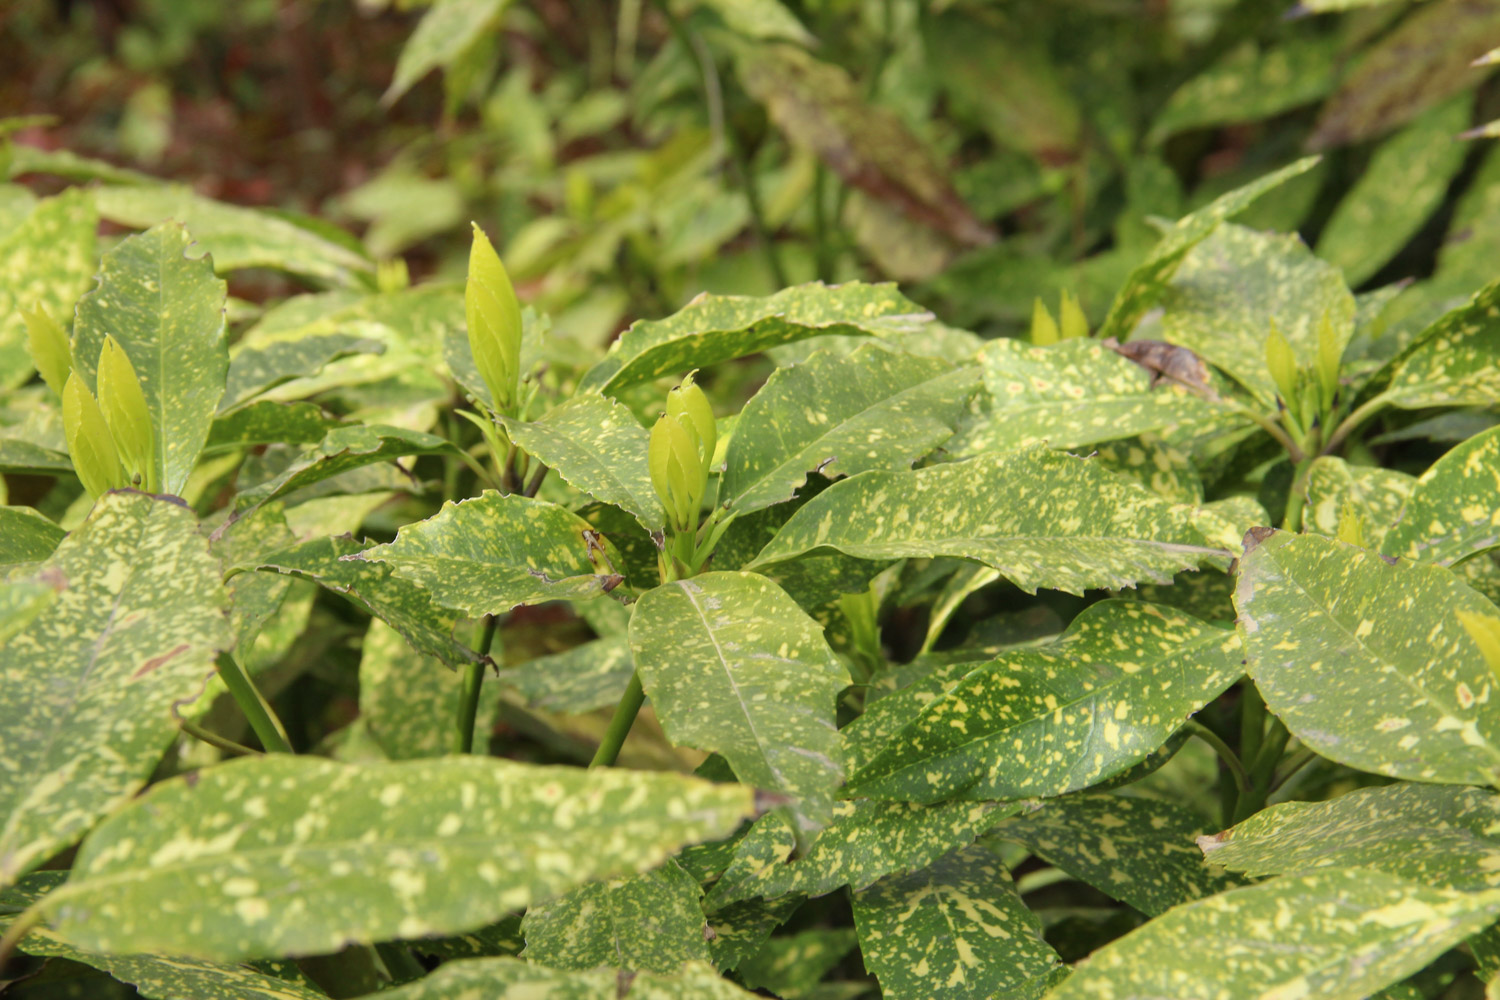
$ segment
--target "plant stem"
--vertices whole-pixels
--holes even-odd
[[[1288,782],[1292,777],[1304,767],[1319,758],[1316,752],[1306,745],[1302,745],[1292,754],[1288,757],[1285,765],[1270,786],[1270,791],[1275,792]]]
[[[473,752],[474,734],[480,697],[488,655],[497,629],[497,618],[491,614],[485,618],[477,652],[481,659],[464,667],[463,684],[457,721],[454,749],[458,754],[469,754]]]
[[[1302,531],[1302,516],[1305,504],[1307,479],[1312,461],[1305,458],[1295,466],[1292,483],[1288,492],[1281,529],[1297,532]]]
[[[534,498],[538,492],[549,470],[549,466],[539,462],[534,474],[526,485],[523,491],[523,495],[529,498]]]
[[[817,277],[820,282],[829,283],[833,281],[833,263],[829,239],[827,209],[824,196],[826,169],[820,162],[815,169],[812,190],[813,214],[815,243],[814,248]]]
[[[589,768],[614,765],[627,736],[644,701],[645,696],[638,672],[635,672],[613,715],[599,747],[590,764]]]
[[[1186,726],[1189,732],[1211,747],[1224,763],[1231,774],[1242,799],[1251,793],[1251,783],[1249,775],[1240,759],[1229,745],[1210,729],[1195,719],[1189,719]]]
[[[40,921],[40,912],[34,904],[14,919],[9,927],[0,938],[0,970],[6,965],[19,943]]]
[[[1241,710],[1239,752],[1241,759],[1254,761],[1259,754],[1265,733],[1266,706],[1253,682],[1246,678],[1241,687]]]
[[[203,742],[223,750],[240,755],[259,755],[261,752],[214,733],[187,720],[178,717],[178,726],[185,733]]]
[[[384,966],[393,984],[412,982],[425,976],[427,970],[419,963],[406,946],[396,942],[384,942],[375,945],[375,952]]]
[[[1321,454],[1331,454],[1339,448],[1352,431],[1389,402],[1388,395],[1382,392],[1355,409],[1337,426],[1322,449]]]
[[[267,702],[231,653],[225,652],[219,655],[217,662],[218,672],[233,698],[238,705],[266,752],[294,753],[284,728]]]

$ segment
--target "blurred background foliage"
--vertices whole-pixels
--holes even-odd
[[[594,350],[635,318],[667,314],[701,291],[761,294],[804,280],[893,279],[946,322],[992,336],[1020,329],[1035,297],[1073,291],[1096,324],[1119,283],[1168,221],[1311,150],[1326,154],[1318,168],[1262,199],[1243,222],[1298,232],[1362,291],[1413,281],[1381,317],[1392,330],[1411,329],[1490,278],[1500,247],[1500,162],[1481,125],[1500,116],[1500,90],[1480,57],[1500,45],[1500,0],[1313,0],[1291,11],[1282,0],[479,0],[13,0],[0,6],[0,107],[11,117],[3,170],[37,194],[83,180],[134,192],[101,199],[101,215],[124,226],[147,224],[156,208],[192,195],[320,217],[361,235],[362,246],[323,225],[318,232],[370,266],[232,270],[241,316],[291,292],[461,276],[470,218],[494,234],[524,299],[551,316],[553,329]]]

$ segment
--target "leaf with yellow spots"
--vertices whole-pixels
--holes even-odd
[[[1461,890],[1496,889],[1500,881],[1500,795],[1476,788],[1408,783],[1359,789],[1327,802],[1290,802],[1274,805],[1222,833],[1197,840],[1205,856],[1212,862],[1253,877],[1305,873],[1327,868],[1374,868],[1427,886]]]
[[[677,313],[664,319],[636,321],[612,346],[609,354],[582,377],[580,391],[614,392],[640,382],[764,351],[771,347],[823,335],[866,336],[897,338],[917,331],[932,320],[932,314],[901,295],[894,284],[866,284],[855,282],[834,286],[812,283],[788,288],[766,298],[701,294]]]
[[[953,852],[915,873],[890,876],[855,894],[852,905],[865,967],[876,973],[885,1000],[983,1000],[1038,997],[1063,969],[1057,953],[1043,940],[1040,920],[1023,904],[1009,873],[996,855],[983,847],[973,846]]]
[[[1473,436],[1446,453],[1416,481],[1399,520],[1385,537],[1381,548],[1386,554],[1447,566],[1500,546],[1500,426]]]
[[[759,950],[740,964],[736,971],[737,977],[748,986],[764,990],[787,1000],[815,1000],[821,980],[856,946],[857,938],[853,927],[816,927],[770,938]]]
[[[1134,481],[1166,499],[1178,503],[1202,504],[1204,496],[1204,486],[1201,475],[1190,455],[1164,440],[1157,434],[1146,434],[1103,442],[1094,447],[1092,456],[1116,473]]]
[[[876,345],[864,345],[848,356],[819,352],[803,363],[778,369],[742,410],[729,443],[719,500],[741,515],[791,499],[814,470],[831,479],[870,470],[907,468],[948,439],[964,405],[979,383],[974,367],[956,368],[939,360],[901,353]]]
[[[673,861],[648,873],[588,883],[560,897],[529,908],[522,925],[527,947],[521,957],[552,968],[585,970],[608,966],[630,971],[643,970],[665,974],[675,972],[691,961],[708,962],[710,957],[699,884]]]
[[[607,592],[620,583],[621,559],[613,545],[580,517],[553,502],[487,490],[478,497],[445,504],[434,517],[401,527],[394,542],[365,550],[358,558],[386,565],[400,578],[420,584],[436,603],[474,617],[505,613],[518,606],[552,600],[585,600]]]
[[[28,334],[24,312],[41,308],[51,317],[63,322],[72,315],[77,298],[87,290],[96,263],[95,236],[98,221],[91,190],[73,188],[37,203],[17,225],[0,235],[0,388],[9,389],[26,383],[34,369],[27,346]]]
[[[1218,1000],[1261,1000],[1303,998],[1326,1000],[1360,1000],[1416,971],[1500,915],[1500,892],[1464,893],[1431,888],[1374,870],[1349,869],[1276,879],[1264,884],[1236,889],[1175,908],[1094,952],[1048,1000],[1157,1000],[1164,997],[1212,997]]]
[[[1323,456],[1314,460],[1309,470],[1302,528],[1331,537],[1338,537],[1340,523],[1346,505],[1362,519],[1367,547],[1378,548],[1390,527],[1397,522],[1416,482],[1415,477],[1391,469],[1352,465],[1335,456]]]
[[[331,428],[316,445],[297,457],[291,464],[272,479],[241,491],[236,498],[236,507],[241,510],[271,501],[354,469],[413,455],[453,454],[456,449],[445,439],[431,434],[383,425],[348,424]]]
[[[1500,282],[1498,278],[1474,294],[1468,302],[1445,313],[1426,328],[1374,378],[1382,388],[1381,394],[1393,405],[1407,409],[1447,406],[1492,406],[1500,390]]]
[[[791,796],[804,832],[816,829],[828,822],[832,791],[843,781],[842,753],[834,720],[836,695],[849,682],[845,668],[829,648],[821,630],[779,586],[761,575],[743,572],[714,572],[658,587],[638,600],[629,628],[630,643],[639,676],[666,733],[674,743],[723,754],[740,780],[756,788]]]
[[[40,561],[51,555],[65,534],[62,528],[33,508],[16,506],[2,506],[0,510],[0,567]]]
[[[220,570],[189,508],[132,491],[102,495],[85,523],[63,540],[49,559],[38,566],[31,580],[54,589],[56,596],[5,644],[0,670],[7,722],[0,730],[0,884],[9,883],[81,837],[98,819],[130,798],[145,783],[177,730],[171,705],[194,696],[213,671],[214,656],[233,642],[225,615],[228,597],[220,581]],[[1,587],[25,586],[25,579]]]
[[[215,276],[211,259],[201,255],[187,256],[194,239],[179,223],[169,222],[125,240],[103,256],[97,285],[79,300],[71,348],[76,371],[91,391],[97,392],[98,366],[106,337],[113,337],[138,376],[150,416],[154,475],[145,477],[167,494],[181,494],[203,448],[224,390],[229,361],[224,316],[226,284]]]
[[[68,882],[41,902],[42,913],[56,934],[78,947],[111,952],[169,950],[221,961],[334,952],[348,943],[448,934],[480,928],[507,913],[595,879],[648,869],[685,844],[726,835],[754,810],[751,790],[674,774],[535,766],[476,756],[355,766],[308,757],[272,756],[240,759],[155,786],[100,825],[81,848]]]
[[[760,569],[828,548],[868,560],[950,556],[978,561],[997,570],[1028,594],[1044,587],[1079,594],[1094,588],[1131,586],[1143,580],[1165,584],[1178,571],[1228,562],[1228,551],[1209,546],[1188,507],[1171,504],[1092,461],[1039,447],[1023,451],[988,454],[963,462],[904,472],[870,472],[836,483],[798,510],[747,568]]]
[[[913,802],[936,802],[952,798],[986,800],[1054,796],[1088,787],[1143,761],[1195,712],[1222,692],[1242,674],[1241,641],[1233,631],[1208,625],[1173,609],[1135,601],[1109,600],[1089,606],[1051,646],[1008,651],[965,676],[898,733],[848,782],[849,793]]]
[[[1151,372],[1094,339],[1067,340],[1048,346],[1030,346],[1018,340],[1002,338],[989,342],[979,354],[987,394],[981,402],[978,418],[970,423],[953,450],[964,457],[984,452],[1014,450],[1044,443],[1059,449],[1078,448],[1158,430],[1178,423],[1193,423],[1233,413],[1224,404],[1212,401],[1171,379],[1156,380]]]
[[[386,348],[381,341],[342,332],[316,332],[294,340],[269,340],[248,345],[232,352],[226,378],[225,391],[218,408],[220,417],[242,409],[264,393],[288,381],[317,375],[328,365],[343,358],[363,353],[382,354]]]
[[[372,620],[361,644],[359,667],[359,713],[374,740],[392,761],[441,756],[452,751],[453,719],[458,718],[463,692],[459,679],[435,657],[416,655],[395,629],[380,619]],[[474,730],[479,751],[487,748],[487,738],[498,720],[502,687],[497,683],[484,683],[480,690]]]
[[[516,958],[487,958],[449,962],[419,981],[381,992],[383,1000],[544,1000],[602,1000],[616,997],[627,1000],[755,1000],[756,995],[720,977],[711,967],[697,962],[670,976],[643,972],[623,978],[615,968],[580,971],[552,969]]]
[[[1080,794],[1053,799],[998,826],[991,836],[1018,842],[1053,865],[1107,894],[1151,916],[1158,915],[1177,905],[1243,885],[1245,881],[1204,860],[1196,841],[1206,828],[1201,817],[1169,802],[1111,794]]]
[[[1461,625],[1457,610],[1496,616],[1497,607],[1449,570],[1434,565],[1388,564],[1379,555],[1320,536],[1275,532],[1242,559],[1235,601],[1248,656],[1248,670],[1269,706],[1291,732],[1327,759],[1388,776],[1437,783],[1490,784],[1500,779],[1500,718],[1493,703],[1495,680],[1479,648]]]
[[[496,680],[516,691],[529,707],[564,713],[581,713],[615,705],[624,693],[634,670],[634,663],[627,639],[624,635],[615,635],[585,643],[560,653],[534,658],[518,666],[499,670]]]

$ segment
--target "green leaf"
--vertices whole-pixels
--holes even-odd
[[[359,713],[374,740],[392,761],[441,756],[452,751],[454,720],[458,718],[462,694],[462,679],[432,656],[411,656],[411,649],[396,629],[377,618],[371,622],[362,642],[359,665]],[[498,719],[502,686],[487,679],[481,688],[475,726],[476,744],[482,750]]]
[[[0,236],[0,388],[13,388],[25,383],[33,369],[27,343],[26,311],[40,308],[59,322],[72,315],[77,298],[86,290],[95,267],[95,232],[98,221],[89,192],[76,187],[39,203],[19,225]]]
[[[1179,220],[1162,238],[1147,256],[1130,274],[1119,291],[1098,334],[1101,339],[1112,337],[1124,341],[1142,317],[1154,306],[1185,256],[1222,223],[1245,209],[1264,193],[1309,170],[1319,161],[1317,157],[1307,157],[1225,194],[1203,208]]]
[[[278,340],[241,349],[233,353],[229,365],[224,395],[218,408],[221,416],[241,409],[262,393],[290,380],[315,375],[327,365],[342,358],[361,353],[382,354],[386,345],[373,339],[342,333],[314,334],[295,340]]]
[[[204,450],[204,454],[264,444],[279,443],[302,445],[319,444],[331,430],[341,425],[339,421],[325,414],[320,406],[307,402],[285,403],[270,401],[251,402],[229,414],[214,419]]]
[[[5,506],[0,508],[0,567],[10,564],[38,562],[51,556],[65,534],[62,528],[31,507]]]
[[[274,478],[242,491],[236,496],[236,506],[240,510],[266,503],[351,470],[411,455],[451,454],[454,448],[446,439],[431,434],[383,425],[350,424],[332,428],[316,446],[299,457]]]
[[[517,606],[553,600],[584,600],[606,593],[621,581],[614,569],[621,561],[612,544],[574,513],[547,501],[486,491],[478,497],[445,504],[436,516],[400,528],[394,542],[367,550],[358,558],[388,565],[397,577],[420,584],[438,604],[464,612],[470,617],[504,613]]]
[[[419,981],[381,993],[384,1000],[466,1000],[476,997],[492,1000],[594,1000],[619,996],[620,974],[612,968],[587,971],[555,970],[514,958],[491,958],[449,962]],[[707,966],[692,965],[673,976],[659,976],[644,971],[630,979],[629,1000],[752,1000],[754,995],[723,979]]]
[[[235,641],[235,650],[242,660],[260,631],[279,611],[295,581],[270,574],[238,573],[227,580],[231,595],[230,622]],[[251,516],[233,521],[210,536],[211,551],[223,566],[230,567],[255,560],[265,554],[294,544],[296,540],[286,521],[283,509],[277,504],[259,508]]]
[[[1457,610],[1495,617],[1496,607],[1446,569],[1432,565],[1388,564],[1376,554],[1319,536],[1277,532],[1252,549],[1242,560],[1235,602],[1248,656],[1248,670],[1271,709],[1301,741],[1332,760],[1388,776],[1440,783],[1491,784],[1500,773],[1500,720],[1487,703],[1495,680],[1478,648],[1457,619]]]
[[[0,586],[0,642],[6,642],[24,629],[56,599],[59,589],[56,584],[40,580],[12,580]],[[0,570],[10,569],[0,564]]]
[[[91,390],[95,388],[97,365],[106,336],[113,336],[128,357],[142,385],[150,413],[154,443],[155,481],[164,493],[181,493],[205,442],[223,390],[228,363],[224,316],[225,284],[215,276],[210,260],[185,256],[193,240],[180,224],[168,223],[123,241],[103,256],[98,284],[79,301],[72,345],[76,369]]]
[[[1048,347],[1033,347],[1013,339],[999,339],[988,343],[979,356],[988,397],[978,420],[967,431],[957,451],[963,455],[1019,449],[1045,443],[1055,449],[1077,448],[1157,430],[1178,423],[1201,421],[1230,412],[1179,383],[1164,379],[1155,386],[1152,372],[1093,339],[1066,340]]]
[[[1327,868],[1371,868],[1430,887],[1465,890],[1491,889],[1500,884],[1500,795],[1474,788],[1400,783],[1383,787],[1359,789],[1327,802],[1286,802],[1269,807],[1227,831],[1197,840],[1204,854],[1214,863],[1252,877],[1306,873]]]
[[[771,347],[821,335],[896,337],[914,332],[930,321],[932,315],[900,294],[892,284],[849,283],[832,287],[815,283],[791,287],[768,297],[700,295],[687,306],[666,319],[636,321],[612,346],[610,353],[583,376],[579,391],[614,392],[633,384],[763,351]]]
[[[956,1000],[1039,997],[1051,977],[1061,969],[1058,956],[1042,937],[1040,920],[1022,902],[1008,871],[992,852],[977,846],[955,851],[917,872],[887,877],[853,896],[853,908],[864,964],[877,975],[885,1000],[926,1000],[939,996]]]
[[[736,975],[748,986],[769,991],[788,1000],[802,1000],[815,997],[820,982],[857,944],[854,928],[842,927],[823,928],[819,927],[772,938],[756,953],[739,964]]]
[[[74,469],[72,462],[65,453],[17,438],[0,438],[0,472],[15,473],[30,473],[47,475],[72,473]]]
[[[1238,889],[1181,906],[1096,951],[1050,996],[1050,1000],[1109,997],[1113,1000],[1145,1000],[1163,997],[1214,997],[1223,1000],[1261,1000],[1297,997],[1358,1000],[1418,970],[1449,947],[1488,924],[1500,910],[1500,893],[1466,894],[1432,889],[1371,870],[1354,869],[1277,879],[1269,883]]]
[[[607,397],[584,393],[555,408],[532,424],[507,418],[503,421],[512,441],[536,459],[554,469],[565,482],[603,502],[610,503],[632,514],[648,532],[661,532],[666,518],[652,484],[646,456],[650,436],[627,407]]]
[[[972,843],[980,835],[1020,809],[1020,804],[958,801],[929,806],[864,799],[835,802],[832,822],[815,837],[804,856],[783,864],[768,864],[746,873],[735,886],[712,899],[720,906],[757,897],[773,899],[792,893],[820,896],[846,885],[858,891],[889,875],[920,870],[949,852]]]
[[[715,966],[722,971],[733,970],[762,951],[774,931],[788,920],[805,900],[799,895],[788,895],[772,901],[747,900],[708,912],[708,925],[715,934],[709,944]]]
[[[791,499],[813,470],[832,478],[878,469],[906,468],[947,440],[978,379],[974,368],[955,369],[943,362],[865,345],[846,358],[820,352],[804,363],[778,369],[743,409],[728,446],[719,500],[741,515]]]
[[[756,573],[714,572],[658,587],[637,601],[628,634],[638,674],[668,737],[676,743],[723,754],[741,781],[759,789],[778,792],[798,799],[799,821],[805,831],[824,825],[829,817],[832,790],[843,781],[842,755],[834,720],[836,695],[849,681],[844,667],[829,648],[820,629],[779,586]]]
[[[1473,102],[1472,95],[1465,94],[1428,112],[1388,141],[1379,146],[1355,186],[1343,197],[1318,239],[1318,255],[1342,269],[1350,286],[1361,285],[1402,249],[1441,203],[1451,180],[1463,164],[1467,149],[1452,138],[1468,125]]]
[[[199,772],[192,781],[176,778],[160,783],[100,825],[80,850],[67,883],[43,900],[41,910],[57,935],[82,948],[115,952],[166,948],[216,960],[332,952],[346,944],[472,930],[514,910],[594,879],[651,867],[681,845],[727,834],[753,810],[751,790],[672,774],[534,766],[477,756],[355,766],[307,757],[274,755],[239,759]],[[313,905],[288,906],[293,898]]]
[[[521,369],[522,327],[521,310],[507,271],[484,232],[474,224],[465,295],[466,331],[471,358],[500,414],[515,413]]]
[[[1059,641],[1046,647],[1010,651],[968,674],[893,738],[879,754],[849,780],[849,793],[915,802],[935,802],[950,798],[1003,799],[1058,795],[1087,787],[1135,765],[1157,749],[1190,715],[1224,691],[1241,673],[1241,642],[1235,633],[1205,624],[1172,609],[1133,601],[1104,601],[1079,614]]]
[[[1224,551],[1207,547],[1185,508],[1171,505],[1138,486],[1122,481],[1098,463],[1042,448],[983,455],[969,461],[908,472],[869,472],[833,485],[797,511],[747,568],[757,569],[829,547],[864,560],[951,556],[974,560],[996,569],[1028,594],[1045,587],[1080,594],[1090,588],[1130,586],[1141,580],[1166,583],[1174,573],[1224,558]]]
[[[1243,880],[1203,861],[1196,839],[1206,830],[1201,817],[1169,802],[1107,794],[1082,794],[1053,799],[996,827],[993,836],[1015,841],[1072,876],[1153,917],[1178,905],[1243,885]]]
[[[186,228],[220,273],[255,267],[272,268],[338,285],[353,285],[359,277],[373,272],[372,262],[342,232],[332,239],[323,224],[304,225],[291,215],[232,205],[203,197],[184,184],[99,188],[92,193],[101,217],[125,226],[146,229],[170,219]]]
[[[236,568],[282,573],[310,580],[347,598],[365,611],[395,628],[416,652],[435,657],[451,667],[474,662],[479,657],[452,636],[460,615],[437,605],[428,591],[416,583],[396,576],[388,565],[354,558],[371,547],[346,535],[311,540],[279,551],[258,556],[250,563]]]
[[[805,45],[816,45],[816,40],[780,0],[673,0],[672,6],[679,12],[689,11],[695,7],[706,7],[715,11],[732,30],[747,37],[762,40],[780,40]]]
[[[1397,522],[1416,482],[1415,476],[1378,467],[1354,466],[1335,456],[1321,456],[1310,467],[1303,521],[1306,528],[1331,537],[1337,537],[1341,518],[1347,507],[1363,519],[1366,543],[1377,549],[1389,528]]]
[[[0,731],[0,808],[0,883],[10,882],[76,840],[101,816],[129,799],[146,781],[176,730],[171,704],[194,694],[213,669],[214,655],[232,642],[224,617],[227,602],[217,561],[211,556],[190,509],[138,493],[111,493],[99,498],[85,524],[65,538],[35,577],[57,591],[56,599],[6,644],[1,672],[8,722]]]
[[[1318,355],[1318,328],[1325,315],[1332,324],[1340,351],[1353,332],[1355,302],[1339,269],[1313,256],[1297,235],[1268,234],[1236,225],[1225,225],[1195,248],[1182,263],[1162,299],[1161,333],[1165,340],[1189,348],[1239,381],[1265,404],[1274,409],[1278,389],[1267,367],[1267,337],[1273,325],[1288,343],[1302,367],[1313,367]]]
[[[1500,279],[1477,291],[1468,302],[1447,312],[1426,328],[1389,364],[1389,380],[1381,393],[1392,405],[1407,409],[1446,406],[1492,406],[1500,389]]]
[[[1500,483],[1500,427],[1476,435],[1446,453],[1415,482],[1400,518],[1386,535],[1381,547],[1386,554],[1448,566],[1500,545],[1500,517],[1495,500]]]
[[[1175,90],[1152,124],[1148,141],[1155,146],[1177,132],[1198,128],[1259,120],[1317,100],[1335,87],[1338,35],[1333,35],[1292,37],[1264,48],[1248,40],[1234,48],[1201,73],[1196,74]]]
[[[675,973],[687,962],[708,962],[710,957],[698,882],[672,861],[653,872],[587,884],[563,896],[528,909],[522,925],[527,945],[522,957],[552,968],[585,970],[605,966],[662,973]]]
[[[583,713],[616,704],[624,692],[634,669],[634,662],[626,635],[616,635],[585,643],[561,653],[535,658],[519,666],[498,671],[497,681],[514,689],[530,707],[565,713]]]
[[[508,0],[436,0],[407,41],[398,59],[393,79],[382,99],[382,104],[388,106],[400,98],[415,83],[433,69],[449,65],[496,23],[508,5]]]

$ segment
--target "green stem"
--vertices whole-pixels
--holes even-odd
[[[828,283],[833,281],[833,262],[829,237],[829,229],[825,199],[825,185],[826,169],[820,162],[815,169],[812,191],[814,231],[815,241],[814,248],[817,276],[820,281]]]
[[[644,701],[645,697],[639,675],[636,671],[632,676],[626,691],[619,702],[598,748],[589,767],[613,766]]]
[[[467,665],[464,669],[454,748],[458,754],[469,754],[473,752],[474,734],[480,697],[488,655],[494,639],[497,627],[497,617],[490,615],[485,618],[477,652],[481,655],[478,661]]]
[[[1231,774],[1242,799],[1251,793],[1250,777],[1239,757],[1216,733],[1195,719],[1189,719],[1186,725],[1188,731],[1212,748],[1224,763]]]
[[[1310,747],[1303,745],[1287,758],[1285,765],[1273,781],[1270,788],[1270,792],[1275,792],[1283,786],[1298,772],[1304,767],[1318,759],[1318,755]]]
[[[218,673],[264,748],[269,753],[294,753],[285,730],[267,702],[231,653],[225,652],[220,654],[217,661]]]
[[[1247,679],[1243,683],[1241,691],[1241,710],[1239,750],[1241,759],[1254,761],[1259,754],[1265,733],[1266,706],[1253,682]]]
[[[1328,441],[1321,451],[1322,454],[1331,454],[1340,447],[1349,434],[1376,412],[1388,404],[1389,398],[1385,392],[1374,397],[1351,412],[1338,426],[1329,437]]]
[[[261,752],[214,733],[187,720],[179,717],[178,722],[179,728],[185,733],[205,743],[226,751],[240,755],[259,755]]]
[[[394,942],[386,942],[375,945],[375,951],[386,970],[393,984],[412,982],[425,976],[427,970],[422,966],[405,946]]]
[[[21,940],[40,922],[41,916],[36,903],[13,920],[9,927],[0,938],[0,969],[4,968]]]
[[[1281,529],[1300,533],[1302,526],[1302,516],[1306,499],[1306,489],[1308,476],[1312,462],[1308,459],[1304,459],[1296,464],[1291,486],[1288,492]]]

